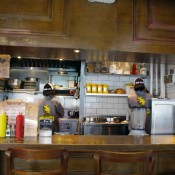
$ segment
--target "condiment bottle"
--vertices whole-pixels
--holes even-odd
[[[11,137],[15,137],[15,125],[11,125],[10,136]]]
[[[18,138],[23,138],[24,134],[24,116],[22,114],[18,114],[16,117],[16,128],[15,137]]]
[[[132,74],[137,75],[138,73],[138,65],[137,64],[133,64],[132,69]]]
[[[6,137],[6,131],[7,121],[7,117],[5,113],[2,113],[0,116],[0,137]]]
[[[8,123],[6,130],[6,137],[10,137],[11,135],[11,129],[9,124]]]

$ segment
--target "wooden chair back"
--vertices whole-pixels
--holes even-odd
[[[113,151],[115,152],[109,151],[96,151],[94,155],[94,175],[121,175],[122,173],[126,175],[151,175],[152,171],[152,153],[151,151],[141,152],[121,152]],[[108,166],[111,168],[105,169],[104,167],[106,162]],[[138,166],[141,166],[141,168],[135,168],[137,163]],[[112,165],[113,163],[113,168],[111,167]],[[137,170],[137,172],[133,172],[136,170]],[[115,165],[115,169],[113,169],[114,167]],[[118,162],[118,167],[117,165]]]
[[[65,149],[45,149],[23,148],[19,148],[11,147],[13,148],[9,148],[5,153],[6,159],[7,174],[10,175],[35,175],[33,174],[42,175],[67,175],[68,163],[69,154],[68,153]]]

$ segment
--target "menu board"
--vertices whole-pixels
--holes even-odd
[[[24,136],[37,136],[38,134],[38,106],[35,104],[31,103],[27,103],[26,110],[25,122],[24,127]]]
[[[11,59],[10,55],[0,54],[0,78],[9,78],[10,74],[10,59]]]
[[[24,136],[37,136],[38,134],[38,107],[36,104],[32,103],[26,103],[20,100],[6,100],[8,101],[4,101],[0,102],[0,113],[4,113],[3,112],[8,116],[8,124],[11,125],[15,125],[16,123],[16,117],[20,112],[24,117],[25,121],[24,122]]]
[[[26,112],[26,103],[21,101],[3,101],[1,106],[2,106],[1,112],[4,112],[8,117],[8,124],[13,125],[11,124],[15,125],[16,123],[16,116],[20,113],[25,116]]]

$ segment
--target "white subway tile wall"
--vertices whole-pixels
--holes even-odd
[[[127,97],[114,97],[110,96],[106,97],[102,96],[85,96],[84,101],[84,114],[87,115],[109,115],[127,115],[129,112]],[[85,79],[85,83],[84,88],[85,88],[86,83],[94,84],[92,83],[99,84],[108,84],[109,90],[114,90],[118,88],[125,88],[125,84],[129,82],[134,82],[134,80],[138,77],[136,76],[126,75],[122,76],[118,75],[111,75],[97,74],[93,74],[95,75],[89,74],[91,75],[86,75]],[[149,89],[149,77],[148,79],[144,79],[145,86]]]

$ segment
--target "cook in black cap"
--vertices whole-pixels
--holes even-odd
[[[142,78],[136,78],[134,81],[134,87],[135,93],[131,95],[128,96],[128,100],[130,108],[131,107],[147,107],[147,106],[146,102],[148,98],[152,98],[152,96],[146,88],[144,84],[144,82]]]
[[[39,103],[38,108],[39,106],[38,116],[54,116],[54,120],[52,130],[52,132],[59,132],[59,123],[58,118],[60,118],[64,116],[64,109],[61,104],[55,97],[55,91],[53,87],[50,83],[48,83],[44,86],[43,93],[44,97]]]
[[[152,97],[152,96],[146,88],[144,84],[144,82],[142,78],[136,78],[134,81],[134,87],[135,93],[132,94],[128,96],[128,101],[130,109],[131,107],[131,111],[133,111],[137,108],[137,111],[140,107],[140,110],[144,108],[146,110],[147,116],[150,116],[150,111],[148,103],[148,99],[151,99]],[[151,117],[147,117],[146,126],[147,124],[146,129],[148,133],[150,130],[150,124],[149,126],[150,120],[149,122],[150,118]]]

